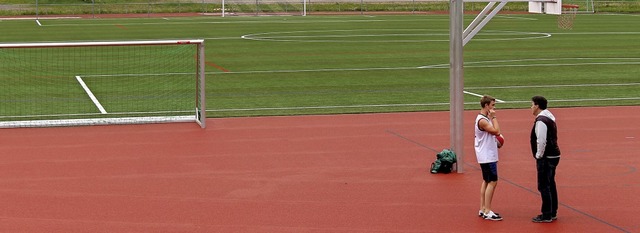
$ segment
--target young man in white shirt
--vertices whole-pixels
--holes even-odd
[[[500,129],[496,115],[495,108],[496,99],[490,96],[482,96],[480,103],[482,108],[475,121],[475,130],[474,146],[477,160],[481,167],[483,180],[481,187],[480,210],[478,215],[488,220],[501,221],[502,217],[491,210],[492,199],[494,194],[498,179],[497,165],[498,161],[498,148],[496,136],[500,135]]]

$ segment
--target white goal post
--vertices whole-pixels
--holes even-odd
[[[75,42],[51,43],[24,43],[0,44],[0,96],[0,128],[94,125],[155,123],[174,122],[196,122],[204,129],[206,125],[205,70],[204,39],[186,39],[180,40],[131,41]]]

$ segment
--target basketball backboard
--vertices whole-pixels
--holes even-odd
[[[531,1],[528,3],[529,7],[529,12],[531,13],[550,14],[554,15],[558,15],[562,14],[562,0],[557,0],[555,1]]]

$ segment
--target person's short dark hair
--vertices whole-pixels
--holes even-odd
[[[480,103],[481,107],[483,108],[488,105],[492,102],[496,100],[496,99],[490,96],[486,95],[482,97]]]
[[[537,104],[539,108],[543,110],[547,109],[547,99],[545,97],[541,96],[533,96],[531,100],[536,106]]]

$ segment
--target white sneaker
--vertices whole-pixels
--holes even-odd
[[[482,210],[479,210],[479,212],[478,216],[484,218],[484,214]]]
[[[488,220],[497,221],[501,221],[502,219],[502,217],[501,216],[496,214],[492,211],[490,211],[490,212],[484,215],[484,219]]]

